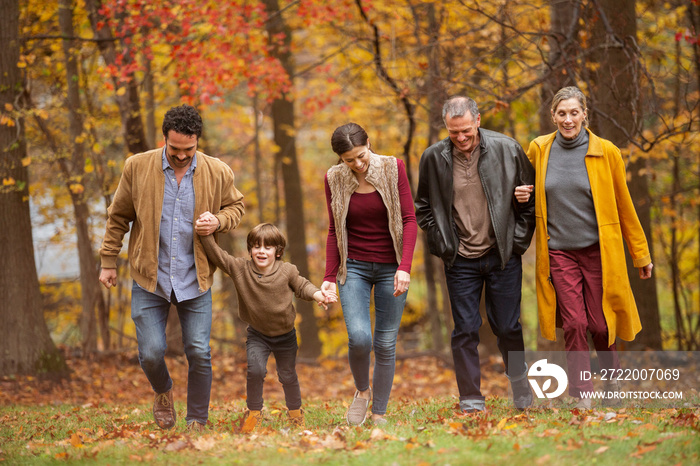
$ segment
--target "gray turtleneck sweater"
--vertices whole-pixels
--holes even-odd
[[[589,140],[588,132],[583,128],[574,140],[565,140],[558,131],[549,156],[545,182],[545,191],[547,206],[547,225],[549,236],[548,245],[551,250],[575,250],[584,248],[598,242],[598,225],[585,161]]]

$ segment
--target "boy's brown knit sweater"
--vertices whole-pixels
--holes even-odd
[[[236,287],[239,303],[239,317],[255,330],[267,336],[278,336],[290,332],[294,327],[296,312],[292,302],[293,296],[309,301],[313,301],[313,296],[319,289],[299,274],[297,267],[290,263],[277,259],[268,275],[263,275],[259,272],[251,259],[233,257],[218,246],[212,235],[200,237],[208,258],[231,277]]]

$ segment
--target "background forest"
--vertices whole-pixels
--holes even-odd
[[[232,254],[245,255],[245,233],[261,221],[274,222],[287,233],[287,258],[318,286],[323,278],[327,224],[323,176],[337,158],[330,149],[330,135],[336,127],[352,120],[367,128],[374,151],[403,158],[414,190],[421,151],[446,135],[440,115],[442,103],[448,95],[465,94],[479,102],[483,126],[515,137],[525,148],[535,136],[555,131],[548,114],[551,97],[563,85],[578,85],[588,97],[592,131],[618,144],[627,162],[629,188],[653,250],[654,278],[642,283],[631,266],[630,275],[644,330],[627,348],[700,350],[700,47],[700,0],[441,0],[225,0],[0,0],[0,146],[3,150],[0,165],[0,291],[0,375],[62,370],[65,351],[85,356],[100,352],[133,351],[137,347],[129,315],[130,283],[124,246],[119,287],[108,292],[98,283],[98,254],[107,209],[128,156],[163,144],[160,125],[166,109],[186,102],[198,107],[206,125],[199,149],[232,165],[238,189],[245,195],[246,214],[237,230],[219,240]],[[441,262],[426,252],[420,234],[399,344],[400,355],[448,355],[451,324]],[[325,311],[301,300],[298,306],[302,358],[344,355],[347,338],[339,304]],[[230,279],[220,276],[215,289],[213,345],[223,351],[242,346],[244,336]],[[522,313],[529,348],[552,346],[538,338],[534,284],[534,252],[532,247],[525,256]],[[174,313],[169,346],[177,353],[179,331]],[[486,330],[483,340],[485,349],[496,349]]]

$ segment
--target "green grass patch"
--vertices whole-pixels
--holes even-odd
[[[520,412],[511,407],[508,400],[498,397],[488,398],[486,414],[462,415],[456,408],[456,397],[417,400],[402,398],[392,401],[389,406],[388,425],[377,428],[368,421],[363,426],[351,427],[344,422],[345,402],[312,400],[304,404],[306,429],[290,428],[285,409],[274,402],[264,410],[264,421],[254,433],[245,435],[235,432],[245,408],[243,401],[227,404],[212,403],[209,426],[205,434],[189,434],[185,429],[185,404],[177,402],[178,422],[174,429],[162,432],[153,422],[149,405],[103,405],[0,406],[0,461],[9,464],[37,464],[50,463],[131,464],[142,462],[153,464],[224,464],[287,465],[318,464],[361,465],[375,464],[402,465],[434,464],[449,465],[476,464],[631,464],[700,464],[700,409],[696,406],[678,409],[596,409],[589,411],[544,408]]]

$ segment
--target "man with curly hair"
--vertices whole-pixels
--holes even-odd
[[[212,318],[211,287],[215,268],[208,260],[199,237],[217,232],[224,233],[236,227],[244,213],[243,196],[234,186],[234,173],[228,165],[197,150],[202,130],[202,119],[194,106],[183,105],[167,110],[163,122],[164,147],[131,156],[126,161],[120,181],[109,209],[105,235],[100,251],[102,268],[99,279],[108,288],[117,284],[116,264],[125,234],[131,230],[128,242],[128,257],[133,280],[131,304],[138,342],[140,364],[155,393],[153,413],[156,424],[163,429],[173,428],[177,419],[173,399],[173,384],[164,357],[166,349],[166,323],[171,304],[176,306],[181,323],[184,348],[189,366],[187,390],[187,428],[200,432],[207,423],[212,377],[211,357],[209,344]],[[204,213],[207,221],[195,222]]]

